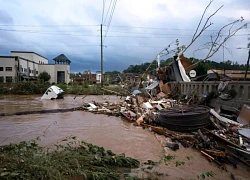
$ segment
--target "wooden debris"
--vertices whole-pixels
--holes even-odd
[[[209,154],[213,156],[225,158],[226,156],[225,152],[224,151],[216,150],[211,150],[205,149],[204,151]]]
[[[199,151],[208,158],[209,158],[209,160],[216,162],[220,167],[221,168],[225,170],[226,170],[226,167],[221,163],[213,157],[205,152],[203,151]]]

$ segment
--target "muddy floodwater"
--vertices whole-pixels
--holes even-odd
[[[26,140],[38,139],[39,144],[46,146],[59,142],[71,135],[86,141],[112,150],[117,153],[121,153],[126,152],[126,155],[141,159],[148,159],[150,154],[151,159],[157,160],[161,153],[162,149],[159,143],[155,139],[150,132],[144,130],[140,127],[133,126],[133,124],[116,117],[111,117],[104,115],[96,115],[88,112],[77,111],[73,112],[48,114],[37,114],[17,116],[0,117],[0,141],[1,145],[12,143],[15,143]],[[75,97],[70,95],[61,100],[41,100],[39,96],[0,96],[0,112],[11,112],[35,110],[64,108],[68,108],[81,106],[85,102],[90,102],[95,101],[99,102],[108,101],[116,102],[122,100],[116,96],[89,96],[83,99],[79,96]],[[140,149],[144,149],[141,153]]]
[[[156,135],[148,130],[137,127],[123,119],[119,117],[111,117],[104,115],[98,115],[87,112],[76,111],[74,112],[47,114],[43,114],[15,116],[6,116],[0,117],[0,145],[5,145],[11,143],[17,143],[21,141],[36,140],[41,146],[48,146],[53,144],[62,142],[67,137],[71,136],[76,136],[78,140],[83,140],[111,150],[117,154],[124,153],[128,156],[144,161],[148,160],[159,161],[166,155],[170,154],[176,157],[167,163],[167,166],[163,163],[152,169],[151,172],[157,172],[167,174],[159,179],[197,179],[197,175],[210,171],[214,171],[216,175],[212,179],[231,179],[231,173],[241,179],[250,179],[250,170],[244,166],[238,165],[237,170],[229,165],[228,171],[224,171],[218,168],[218,166],[204,158],[199,152],[189,148],[182,148],[175,152],[171,150],[164,151],[163,145],[164,137]],[[101,102],[108,101],[115,102],[122,101],[118,96],[88,96],[82,99],[82,96],[66,95],[63,100],[41,100],[39,95],[20,96],[16,95],[9,95],[7,96],[0,96],[0,113],[48,109],[69,108],[81,106],[85,102],[90,102],[94,101]],[[176,167],[176,161],[184,162],[184,165]],[[143,172],[140,177],[144,177]]]

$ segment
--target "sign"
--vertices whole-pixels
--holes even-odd
[[[189,74],[191,78],[192,76],[192,78],[196,77],[196,71],[195,70],[191,70]]]

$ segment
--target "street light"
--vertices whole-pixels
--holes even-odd
[[[246,81],[248,71],[250,58],[250,43],[248,43],[247,48],[242,48],[240,47],[236,49],[245,49],[249,50],[248,53],[248,58],[246,66],[245,76],[244,77],[244,81]]]

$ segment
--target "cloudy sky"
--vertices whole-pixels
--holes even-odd
[[[71,72],[82,72],[88,69],[95,71],[100,70],[100,24],[103,23],[104,49],[104,71],[118,70],[122,71],[132,64],[140,64],[144,62],[151,62],[160,51],[178,38],[181,45],[187,45],[190,41],[199,21],[204,9],[210,0],[110,0],[4,0],[0,0],[0,55],[10,55],[10,50],[33,51],[42,55],[48,58],[50,63],[53,63],[53,58],[62,53],[66,55],[72,62],[71,67]],[[187,57],[195,57],[200,59],[207,55],[205,50],[193,53],[199,46],[209,41],[210,35],[216,33],[222,26],[240,18],[242,16],[245,20],[234,27],[239,27],[244,23],[250,21],[250,0],[214,0],[205,17],[205,19],[218,8],[222,5],[225,6],[210,20],[214,24],[207,29],[185,53]],[[248,42],[247,38],[250,37],[250,26],[240,31],[226,43],[227,48],[231,49],[231,54],[224,49],[224,60],[236,61],[241,64],[246,62],[248,53],[246,49],[236,49],[242,47],[246,48]],[[219,61],[223,61],[223,48],[210,60]],[[113,17],[111,18],[112,8],[115,3]],[[174,43],[170,48],[175,48]],[[164,59],[169,58],[165,55]]]

